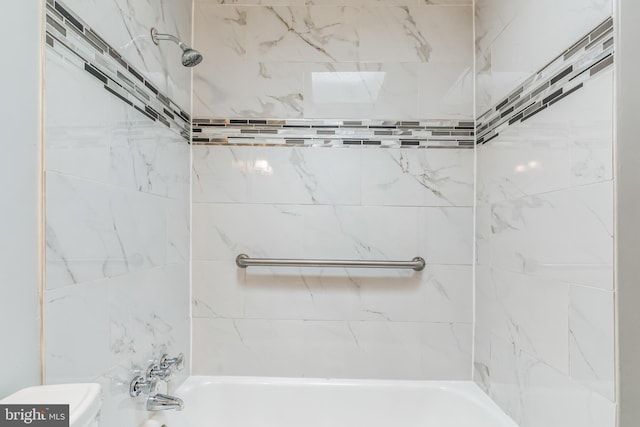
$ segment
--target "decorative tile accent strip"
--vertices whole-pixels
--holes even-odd
[[[602,71],[611,67],[614,61],[614,41],[613,18],[609,18],[528,79],[495,106],[479,117],[477,121],[477,144],[483,144],[498,136],[503,129],[515,123],[524,121],[583,87],[592,77]]]
[[[348,146],[411,147],[420,148],[474,148],[474,121],[440,120],[410,121],[354,120],[290,119],[285,120],[247,119],[194,119],[192,144],[201,145],[263,145],[284,146],[289,145],[321,147]]]
[[[104,89],[151,120],[160,122],[178,133],[189,142],[190,125],[191,117],[173,101],[162,93],[114,49],[67,7],[57,0],[46,0],[46,44],[50,50],[58,54],[87,72],[103,85]]]

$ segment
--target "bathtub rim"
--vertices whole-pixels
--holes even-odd
[[[503,411],[495,401],[486,393],[480,387],[476,382],[469,380],[406,380],[384,379],[355,379],[333,378],[279,377],[212,375],[189,375],[175,390],[175,394],[179,397],[184,397],[197,388],[209,385],[222,385],[226,384],[245,385],[258,385],[263,386],[274,385],[297,386],[295,385],[320,387],[327,386],[354,387],[370,387],[378,389],[393,388],[411,389],[415,390],[424,389],[437,389],[457,395],[487,409],[493,415],[506,426],[513,427],[520,427],[517,423]]]

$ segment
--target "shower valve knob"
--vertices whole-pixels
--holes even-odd
[[[177,371],[181,371],[184,367],[184,356],[181,352],[177,357],[173,358],[169,358],[168,354],[163,355],[160,360],[160,367],[164,369],[170,369],[174,366]]]
[[[152,378],[148,379],[142,376],[137,376],[131,381],[129,391],[131,397],[135,397],[139,396],[144,393],[151,396],[155,395],[157,393],[157,389],[159,378]]]

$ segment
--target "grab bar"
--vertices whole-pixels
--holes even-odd
[[[416,271],[421,271],[425,268],[426,262],[422,257],[415,257],[410,261],[385,261],[363,260],[323,260],[301,259],[283,259],[261,258],[251,258],[245,254],[239,254],[236,258],[236,265],[240,268],[245,268],[251,266],[272,266],[295,267],[332,267],[355,268],[381,268],[404,269],[412,269]]]

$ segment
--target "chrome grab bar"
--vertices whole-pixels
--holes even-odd
[[[402,269],[412,269],[416,271],[421,271],[425,268],[426,262],[422,257],[415,257],[410,261],[353,260],[323,260],[301,259],[284,259],[262,258],[251,258],[245,254],[239,254],[236,258],[236,265],[240,268],[245,268],[251,266],[271,266],[294,267],[331,267],[354,268],[379,268]]]

